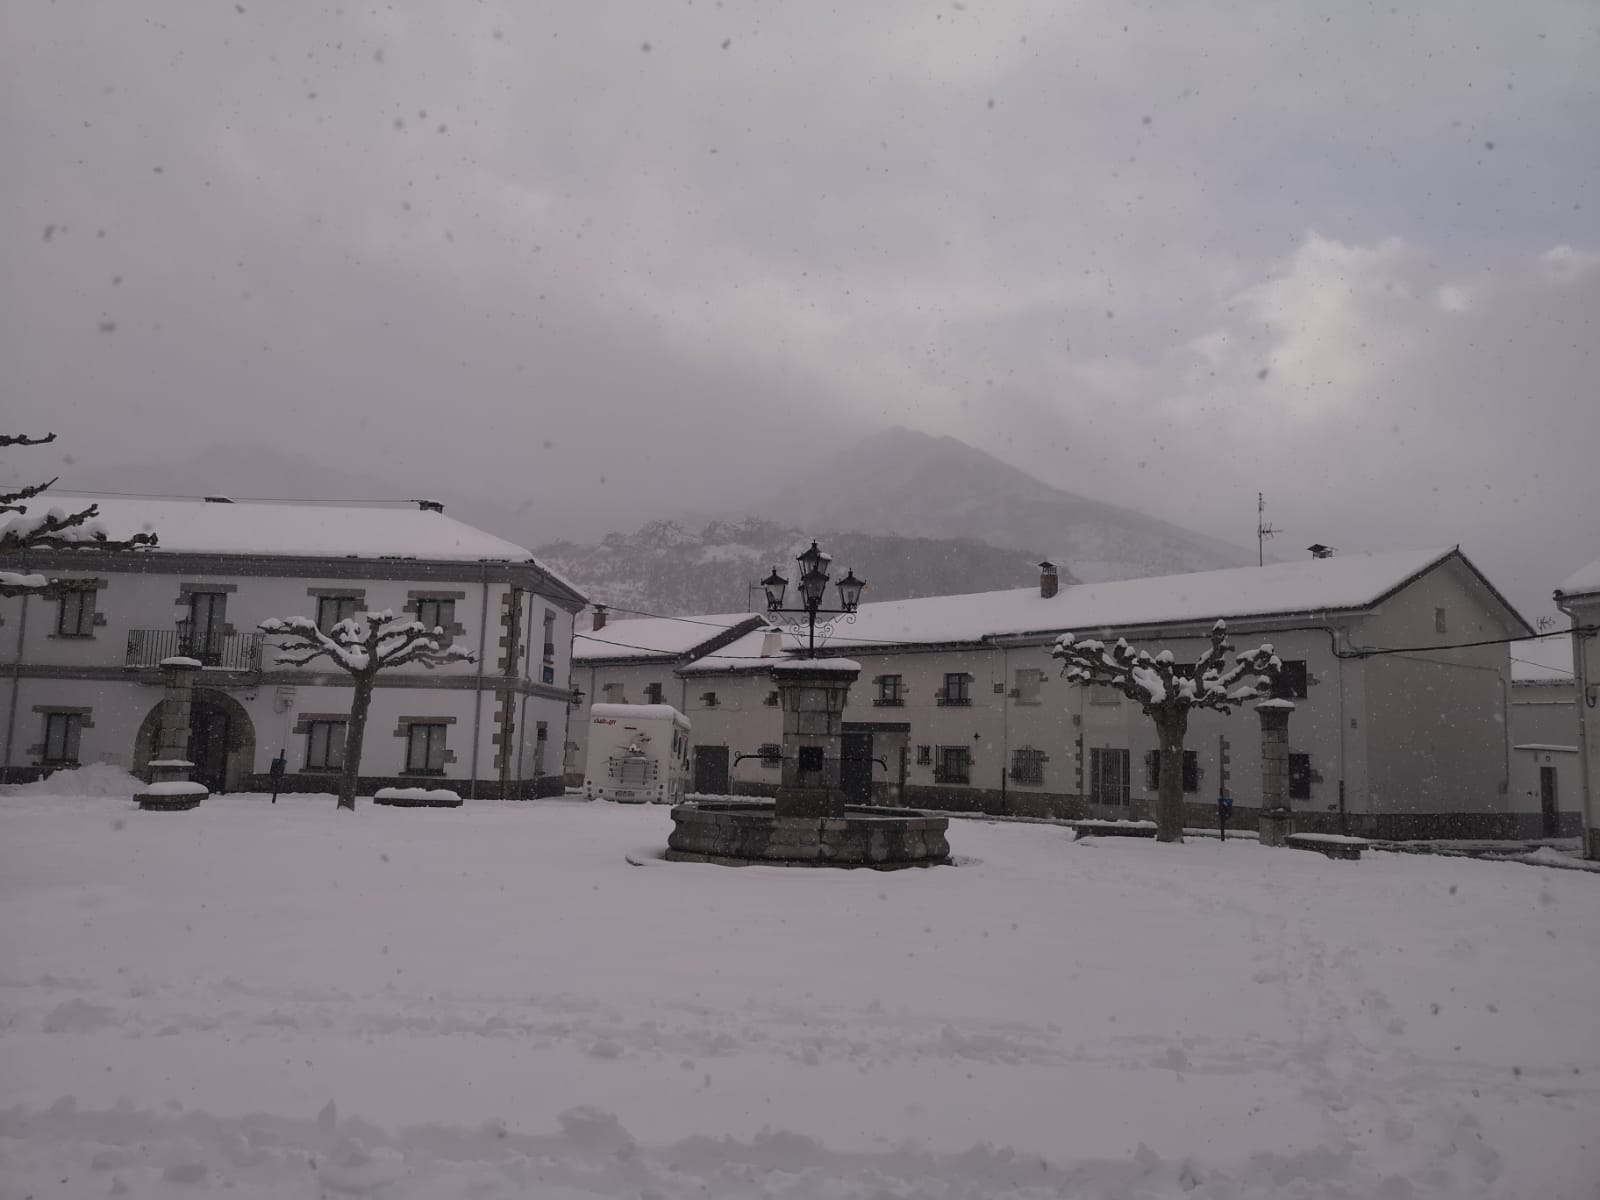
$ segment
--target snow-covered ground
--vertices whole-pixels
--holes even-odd
[[[671,864],[652,858],[670,826],[666,810],[559,801],[336,813],[331,798],[212,797],[191,813],[142,813],[117,797],[47,796],[37,786],[0,799],[0,1196],[503,1197],[1306,1197],[1595,1199],[1600,1178],[1600,877],[1527,865],[1374,853],[1353,864],[1239,840],[1169,847],[1138,839],[1083,840],[1048,825],[952,823],[959,866],[891,874]]]

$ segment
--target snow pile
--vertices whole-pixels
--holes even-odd
[[[100,807],[0,796],[0,1153],[8,1196],[96,1196],[655,1197],[945,1197],[1171,1200],[1592,1200],[1600,1169],[1600,889],[1587,874],[1458,858],[1382,854],[1347,863],[1231,839],[1170,846],[1133,838],[1080,842],[1030,824],[957,822],[958,868],[888,874],[669,864],[658,857],[671,823],[660,808],[481,801],[440,822],[379,806],[339,815],[326,798],[216,796],[178,821],[113,820]]]
[[[163,781],[141,786],[139,790],[140,795],[152,796],[209,795],[209,789],[203,784],[192,781],[176,780],[172,781]]]
[[[45,777],[27,784],[9,785],[0,789],[1,794],[20,796],[130,797],[147,787],[146,783],[120,767],[105,763],[93,763],[74,768],[57,770]]]
[[[381,804],[408,804],[438,807],[460,807],[463,802],[459,794],[451,789],[433,789],[417,787],[390,787],[377,790],[373,796],[375,802]]]

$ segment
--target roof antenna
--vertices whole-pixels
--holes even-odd
[[[1258,491],[1258,526],[1257,530],[1258,544],[1258,566],[1264,566],[1264,541],[1280,531],[1265,522],[1264,511],[1264,495]]]

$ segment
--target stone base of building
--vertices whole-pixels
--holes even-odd
[[[464,795],[479,799],[500,799],[525,800],[563,796],[565,792],[563,776],[553,775],[511,782],[503,793],[498,780],[479,780],[474,790],[470,780],[454,778],[403,776],[362,776],[358,778],[357,795],[368,796],[383,788],[447,788]],[[299,773],[285,778],[278,785],[278,794],[338,793],[338,775],[315,775]],[[246,791],[271,793],[274,789],[271,775],[256,774],[249,777]]]
[[[773,804],[756,801],[706,801],[681,804],[672,809],[674,828],[668,843],[667,859],[737,865],[775,865],[891,869],[949,862],[948,819],[919,811],[850,806],[840,818],[777,818]]]

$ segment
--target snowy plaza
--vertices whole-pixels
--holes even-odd
[[[671,824],[666,810],[564,800],[471,803],[458,811],[336,810],[329,796],[214,795],[191,813],[141,813],[122,795],[53,796],[48,782],[5,789],[0,857],[0,1171],[8,1196],[747,1197],[1593,1197],[1600,1169],[1600,875],[1534,865],[1375,852],[1354,863],[1237,840],[1083,839],[1054,824],[960,820],[950,830],[956,865],[891,873],[668,863],[658,858]]]

